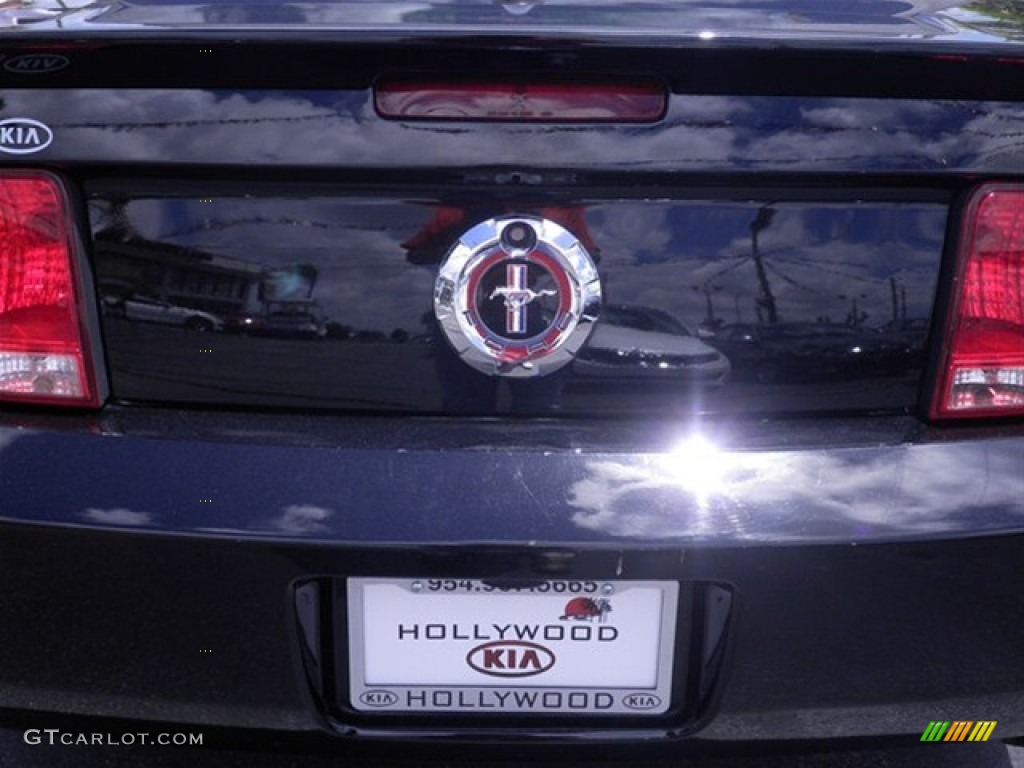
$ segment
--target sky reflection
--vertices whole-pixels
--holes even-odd
[[[567,500],[576,510],[573,521],[583,528],[617,536],[695,539],[771,539],[798,526],[806,535],[848,537],[873,533],[950,533],[976,527],[980,520],[1024,523],[1024,446],[1018,442],[992,443],[968,456],[955,446],[938,445],[920,446],[913,450],[899,446],[883,451],[855,448],[825,452],[738,452],[722,450],[703,438],[690,437],[669,453],[640,462],[625,463],[603,458],[589,463],[586,476],[571,487]]]

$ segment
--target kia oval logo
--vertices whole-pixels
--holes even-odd
[[[498,677],[526,677],[541,674],[554,666],[556,659],[554,653],[542,645],[529,642],[528,641],[493,641],[475,647],[467,654],[466,661],[471,668],[486,675]]]
[[[622,700],[623,705],[634,710],[652,710],[661,706],[662,702],[660,698],[656,695],[648,693],[632,693],[624,696]]]
[[[359,701],[368,706],[380,708],[391,706],[398,702],[398,695],[391,691],[379,689],[364,691],[359,697]]]
[[[38,54],[25,54],[14,56],[3,63],[4,70],[18,74],[43,74],[57,71],[69,66],[70,60],[61,54],[40,53]]]
[[[10,118],[0,121],[0,152],[11,154],[28,154],[38,152],[49,146],[53,139],[53,134],[49,127],[35,120],[24,118]]]

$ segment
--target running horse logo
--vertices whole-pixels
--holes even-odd
[[[571,599],[566,605],[561,620],[591,621],[596,617],[599,623],[606,623],[606,614],[612,611],[610,600],[603,598],[578,597]]]
[[[526,317],[526,306],[539,297],[558,295],[556,290],[546,289],[535,291],[527,287],[527,278],[528,266],[524,264],[509,264],[506,268],[507,285],[495,287],[488,299],[503,298],[506,309],[506,332],[519,334],[526,333],[527,328]]]

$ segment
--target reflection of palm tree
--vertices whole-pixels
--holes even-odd
[[[795,267],[802,272],[809,270],[839,277],[845,285],[853,281],[870,286],[877,286],[883,283],[882,279],[857,271],[856,267],[871,267],[867,264],[859,264],[845,257],[841,263],[811,257],[798,251],[794,252],[781,251],[762,253],[759,242],[759,234],[772,224],[776,211],[769,203],[760,208],[750,225],[751,235],[751,257],[754,264],[759,288],[754,301],[758,322],[772,324],[780,321],[776,297],[769,280],[769,273],[785,283],[808,293],[824,296],[828,292],[796,279],[781,268],[782,266]],[[858,306],[852,309],[848,317],[852,324],[861,324],[869,316]],[[710,282],[735,268],[735,263],[725,268],[705,282]],[[860,299],[866,299],[868,294],[860,293]],[[737,316],[739,316],[739,308],[737,299]]]
[[[775,299],[768,279],[758,246],[758,236],[760,232],[770,226],[777,211],[769,205],[764,205],[759,209],[755,218],[750,224],[752,257],[754,262],[761,293],[757,301],[758,314],[760,318],[762,308],[767,311],[767,323],[772,324],[778,322],[778,317]]]
[[[94,201],[90,204],[104,219],[98,230],[112,234],[114,238],[124,242],[138,237],[131,218],[126,209],[131,199],[120,193],[112,192],[103,199]]]

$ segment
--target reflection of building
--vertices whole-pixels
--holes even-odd
[[[211,254],[200,250],[134,238],[126,241],[101,238],[97,240],[100,291],[106,294],[131,294],[154,298],[176,305],[195,308],[227,318],[235,316],[264,314],[268,301],[285,299],[310,300],[317,277],[315,268],[304,265],[269,270],[247,261]]]

